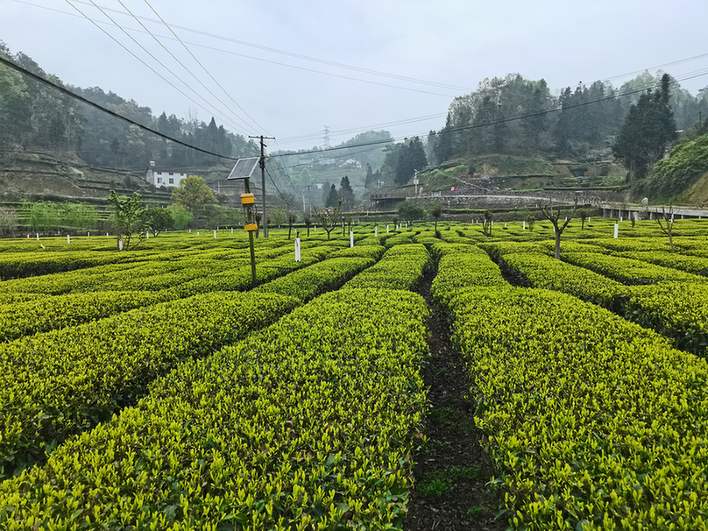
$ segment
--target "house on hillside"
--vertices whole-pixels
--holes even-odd
[[[146,181],[156,187],[174,188],[180,186],[180,184],[187,176],[187,174],[168,170],[156,170],[154,161],[150,161],[150,165],[146,172]]]

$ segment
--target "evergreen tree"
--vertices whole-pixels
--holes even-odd
[[[341,200],[342,206],[345,209],[349,209],[353,206],[354,202],[354,193],[349,180],[348,176],[345,175],[341,180],[340,183],[339,199]]]
[[[339,205],[339,195],[337,191],[336,187],[333,183],[329,190],[325,203],[325,208],[337,208]]]
[[[377,185],[376,184],[374,180],[374,173],[372,169],[371,165],[368,161],[366,164],[366,168],[365,187],[368,190],[373,188]]]
[[[416,170],[423,170],[427,165],[427,161],[423,145],[419,137],[414,137],[409,141],[402,144],[399,149],[399,153],[395,173],[395,182],[400,185],[406,184],[413,176]]]
[[[650,90],[641,95],[637,103],[631,106],[613,149],[615,156],[624,162],[629,171],[629,178],[640,178],[646,175],[651,165],[662,157],[666,149],[677,136],[675,123],[670,103],[670,78],[666,74],[662,77],[660,89],[654,91]]]
[[[436,159],[438,164],[442,164],[449,159],[452,153],[452,140],[453,132],[450,131],[451,125],[451,117],[449,113],[448,114],[445,127],[438,133],[436,142],[433,147]]]

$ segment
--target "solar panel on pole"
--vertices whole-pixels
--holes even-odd
[[[254,201],[254,197],[250,190],[250,179],[254,171],[260,160],[260,157],[251,157],[247,158],[242,158],[238,159],[228,176],[227,180],[244,180],[244,192],[241,197],[242,204],[246,210],[246,223],[245,227],[249,234],[249,241],[251,268],[252,285],[255,286],[256,282],[256,269],[254,239],[252,226],[258,227],[253,224],[253,217],[252,212]]]

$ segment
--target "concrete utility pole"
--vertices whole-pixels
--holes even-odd
[[[262,202],[262,221],[264,238],[268,238],[269,231],[268,228],[268,221],[266,209],[266,189],[265,180],[266,168],[265,149],[266,145],[264,141],[267,139],[271,140],[275,140],[275,137],[267,137],[263,135],[256,136],[248,136],[252,139],[259,139],[260,147],[260,153],[259,164],[261,172]]]

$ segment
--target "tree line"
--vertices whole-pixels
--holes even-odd
[[[428,151],[432,156],[432,163],[441,163],[454,158],[495,153],[520,154],[546,154],[550,156],[584,158],[605,155],[616,142],[629,111],[641,104],[641,111],[647,110],[651,94],[662,91],[663,77],[669,80],[663,104],[672,110],[676,129],[688,129],[697,125],[701,116],[708,117],[708,87],[694,96],[669,76],[655,76],[645,73],[617,88],[607,81],[596,81],[588,85],[580,83],[575,87],[565,87],[558,96],[553,96],[545,80],[529,80],[517,74],[487,79],[481,82],[477,90],[454,99],[449,108],[445,126],[437,131],[431,131],[428,136]],[[632,91],[638,92],[630,96],[617,96]],[[558,107],[558,112],[544,112]],[[519,116],[525,117],[517,120],[508,120]]]

